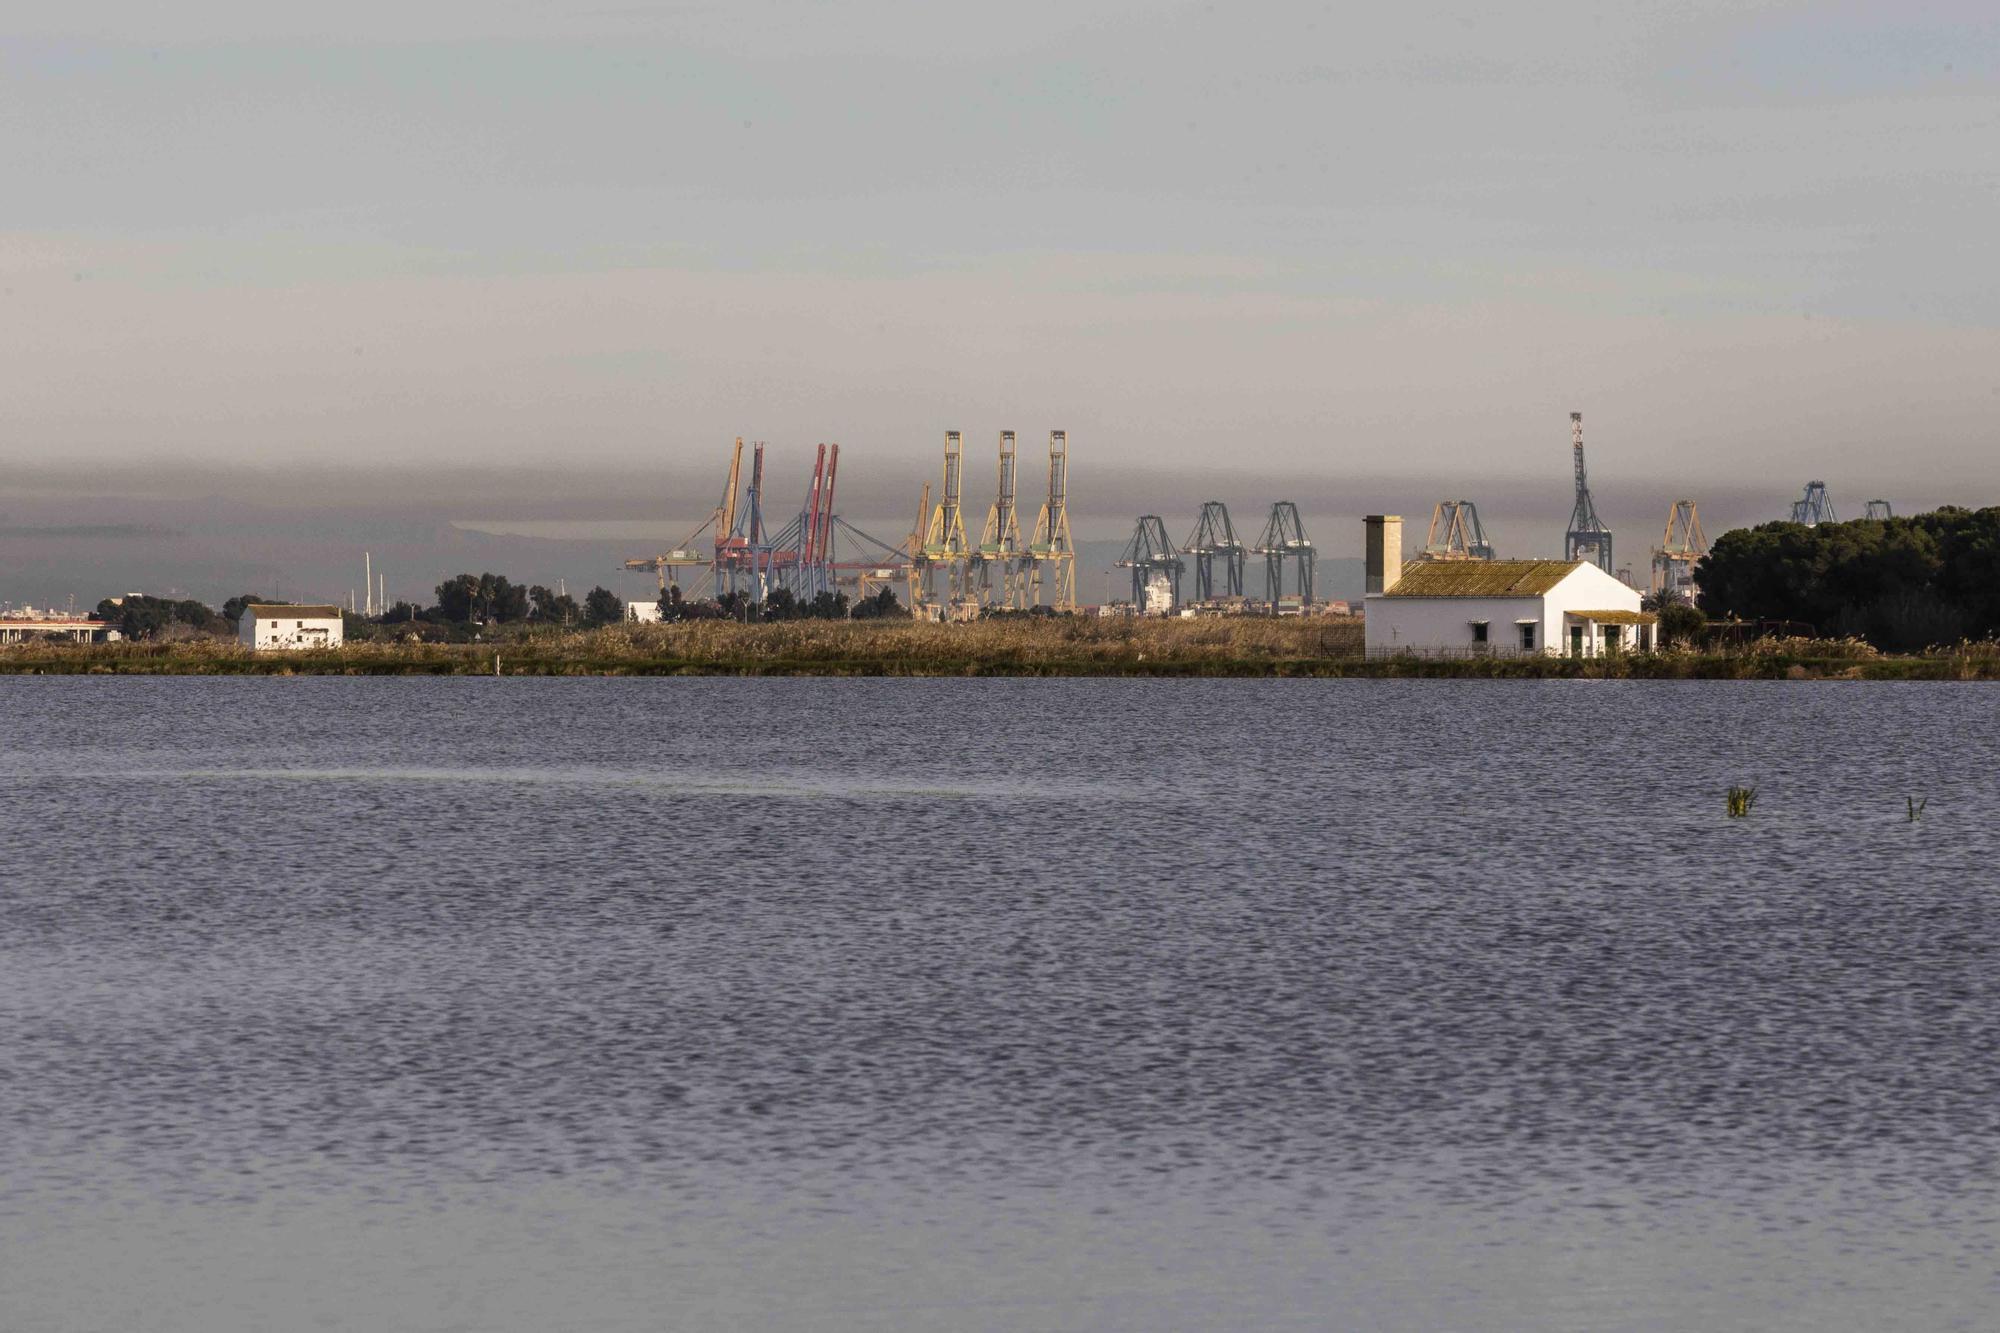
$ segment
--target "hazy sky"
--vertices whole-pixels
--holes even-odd
[[[1780,502],[1820,475],[1844,498],[2000,500],[2000,265],[2000,9],[1982,4],[1242,5],[1033,0],[979,7],[930,3],[360,3],[13,6],[0,29],[0,357],[6,368],[0,466],[149,461],[704,466],[738,433],[796,452],[835,438],[876,472],[929,470],[943,429],[961,427],[984,455],[997,428],[1071,430],[1080,474],[1251,468],[1338,490],[1344,477],[1408,479],[1403,495],[1355,496],[1354,508],[1411,507],[1491,481],[1546,482],[1565,513],[1567,411],[1585,410],[1595,476],[1645,515],[1678,493],[1771,491]]]

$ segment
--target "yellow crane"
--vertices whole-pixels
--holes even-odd
[[[927,479],[923,484],[919,507],[908,541],[910,557],[907,568],[908,580],[908,604],[913,615],[919,615],[922,602],[925,564],[924,541],[930,506],[930,484]]]

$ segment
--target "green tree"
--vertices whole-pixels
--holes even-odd
[[[822,619],[845,619],[848,614],[848,600],[845,594],[834,591],[823,591],[815,595],[813,601],[802,608],[801,614],[809,618]]]
[[[884,586],[872,595],[861,598],[853,607],[852,615],[853,619],[906,619],[909,613],[902,605],[891,587]]]
[[[595,627],[622,622],[625,617],[625,609],[623,601],[607,589],[594,586],[585,597],[582,606],[584,624]]]
[[[476,576],[464,572],[436,586],[437,610],[440,619],[461,623],[511,622],[527,619],[529,612],[529,590],[524,586],[514,584],[504,577],[487,572]]]
[[[230,622],[204,603],[190,599],[169,599],[135,593],[118,600],[105,599],[95,608],[95,617],[116,626],[126,638],[137,640],[184,637],[190,634],[227,635],[235,631]]]
[[[461,574],[441,582],[435,589],[437,599],[436,610],[439,618],[447,622],[466,623],[475,620],[484,620],[486,609],[480,598],[480,580],[476,575]]]
[[[1703,612],[1684,599],[1677,599],[1663,603],[1657,610],[1659,642],[1662,647],[1684,644],[1692,646],[1699,644],[1708,619]]]
[[[233,625],[239,624],[244,610],[250,605],[290,605],[290,603],[252,593],[243,593],[228,599],[222,604],[221,615]]]
[[[1884,649],[1907,650],[2000,632],[2000,508],[1973,510],[1949,507],[1916,516],[1805,527],[1794,523],[1772,523],[1725,533],[1696,568],[1705,607],[1714,614],[1742,619],[1803,621],[1824,633],[1859,634]]]
[[[555,593],[543,585],[536,585],[529,589],[530,610],[528,618],[538,623],[565,625],[571,625],[577,622],[580,612],[576,599],[566,593]]]

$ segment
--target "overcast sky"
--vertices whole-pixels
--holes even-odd
[[[1330,492],[1365,477],[1353,508],[1406,508],[1488,484],[1547,484],[1556,527],[1566,513],[1568,410],[1585,411],[1594,477],[1635,513],[1663,513],[1673,494],[1794,493],[1815,476],[1849,499],[2000,501],[2000,9],[1983,4],[1247,5],[1034,0],[982,7],[928,3],[356,3],[10,5],[0,30],[0,363],[0,464],[95,467],[128,460],[242,464],[708,466],[739,433],[797,453],[836,439],[874,474],[930,471],[943,429],[958,426],[984,457],[998,428],[1070,430],[1080,477],[1248,468]],[[1083,493],[1082,508],[1135,513],[1148,497]]]

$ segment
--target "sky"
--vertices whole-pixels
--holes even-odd
[[[767,439],[792,473],[827,439],[903,514],[950,427],[965,431],[982,497],[996,431],[1070,432],[1077,509],[1106,536],[1137,514],[1243,478],[1245,513],[1294,487],[1350,515],[1483,495],[1502,548],[1546,550],[1569,512],[1569,410],[1583,410],[1600,508],[1641,546],[1676,496],[1709,497],[1710,527],[1777,516],[1810,477],[1847,502],[1999,502],[2000,318],[2000,12],[1990,4],[1243,5],[1024,0],[1003,7],[911,3],[357,3],[313,7],[195,3],[11,6],[0,24],[0,326],[0,505],[33,508],[28,483],[138,492],[179,474],[254,492],[306,476],[451,505],[453,478],[482,474],[476,517],[521,519],[698,515],[714,502],[731,438]],[[603,478],[561,497],[550,475]]]

